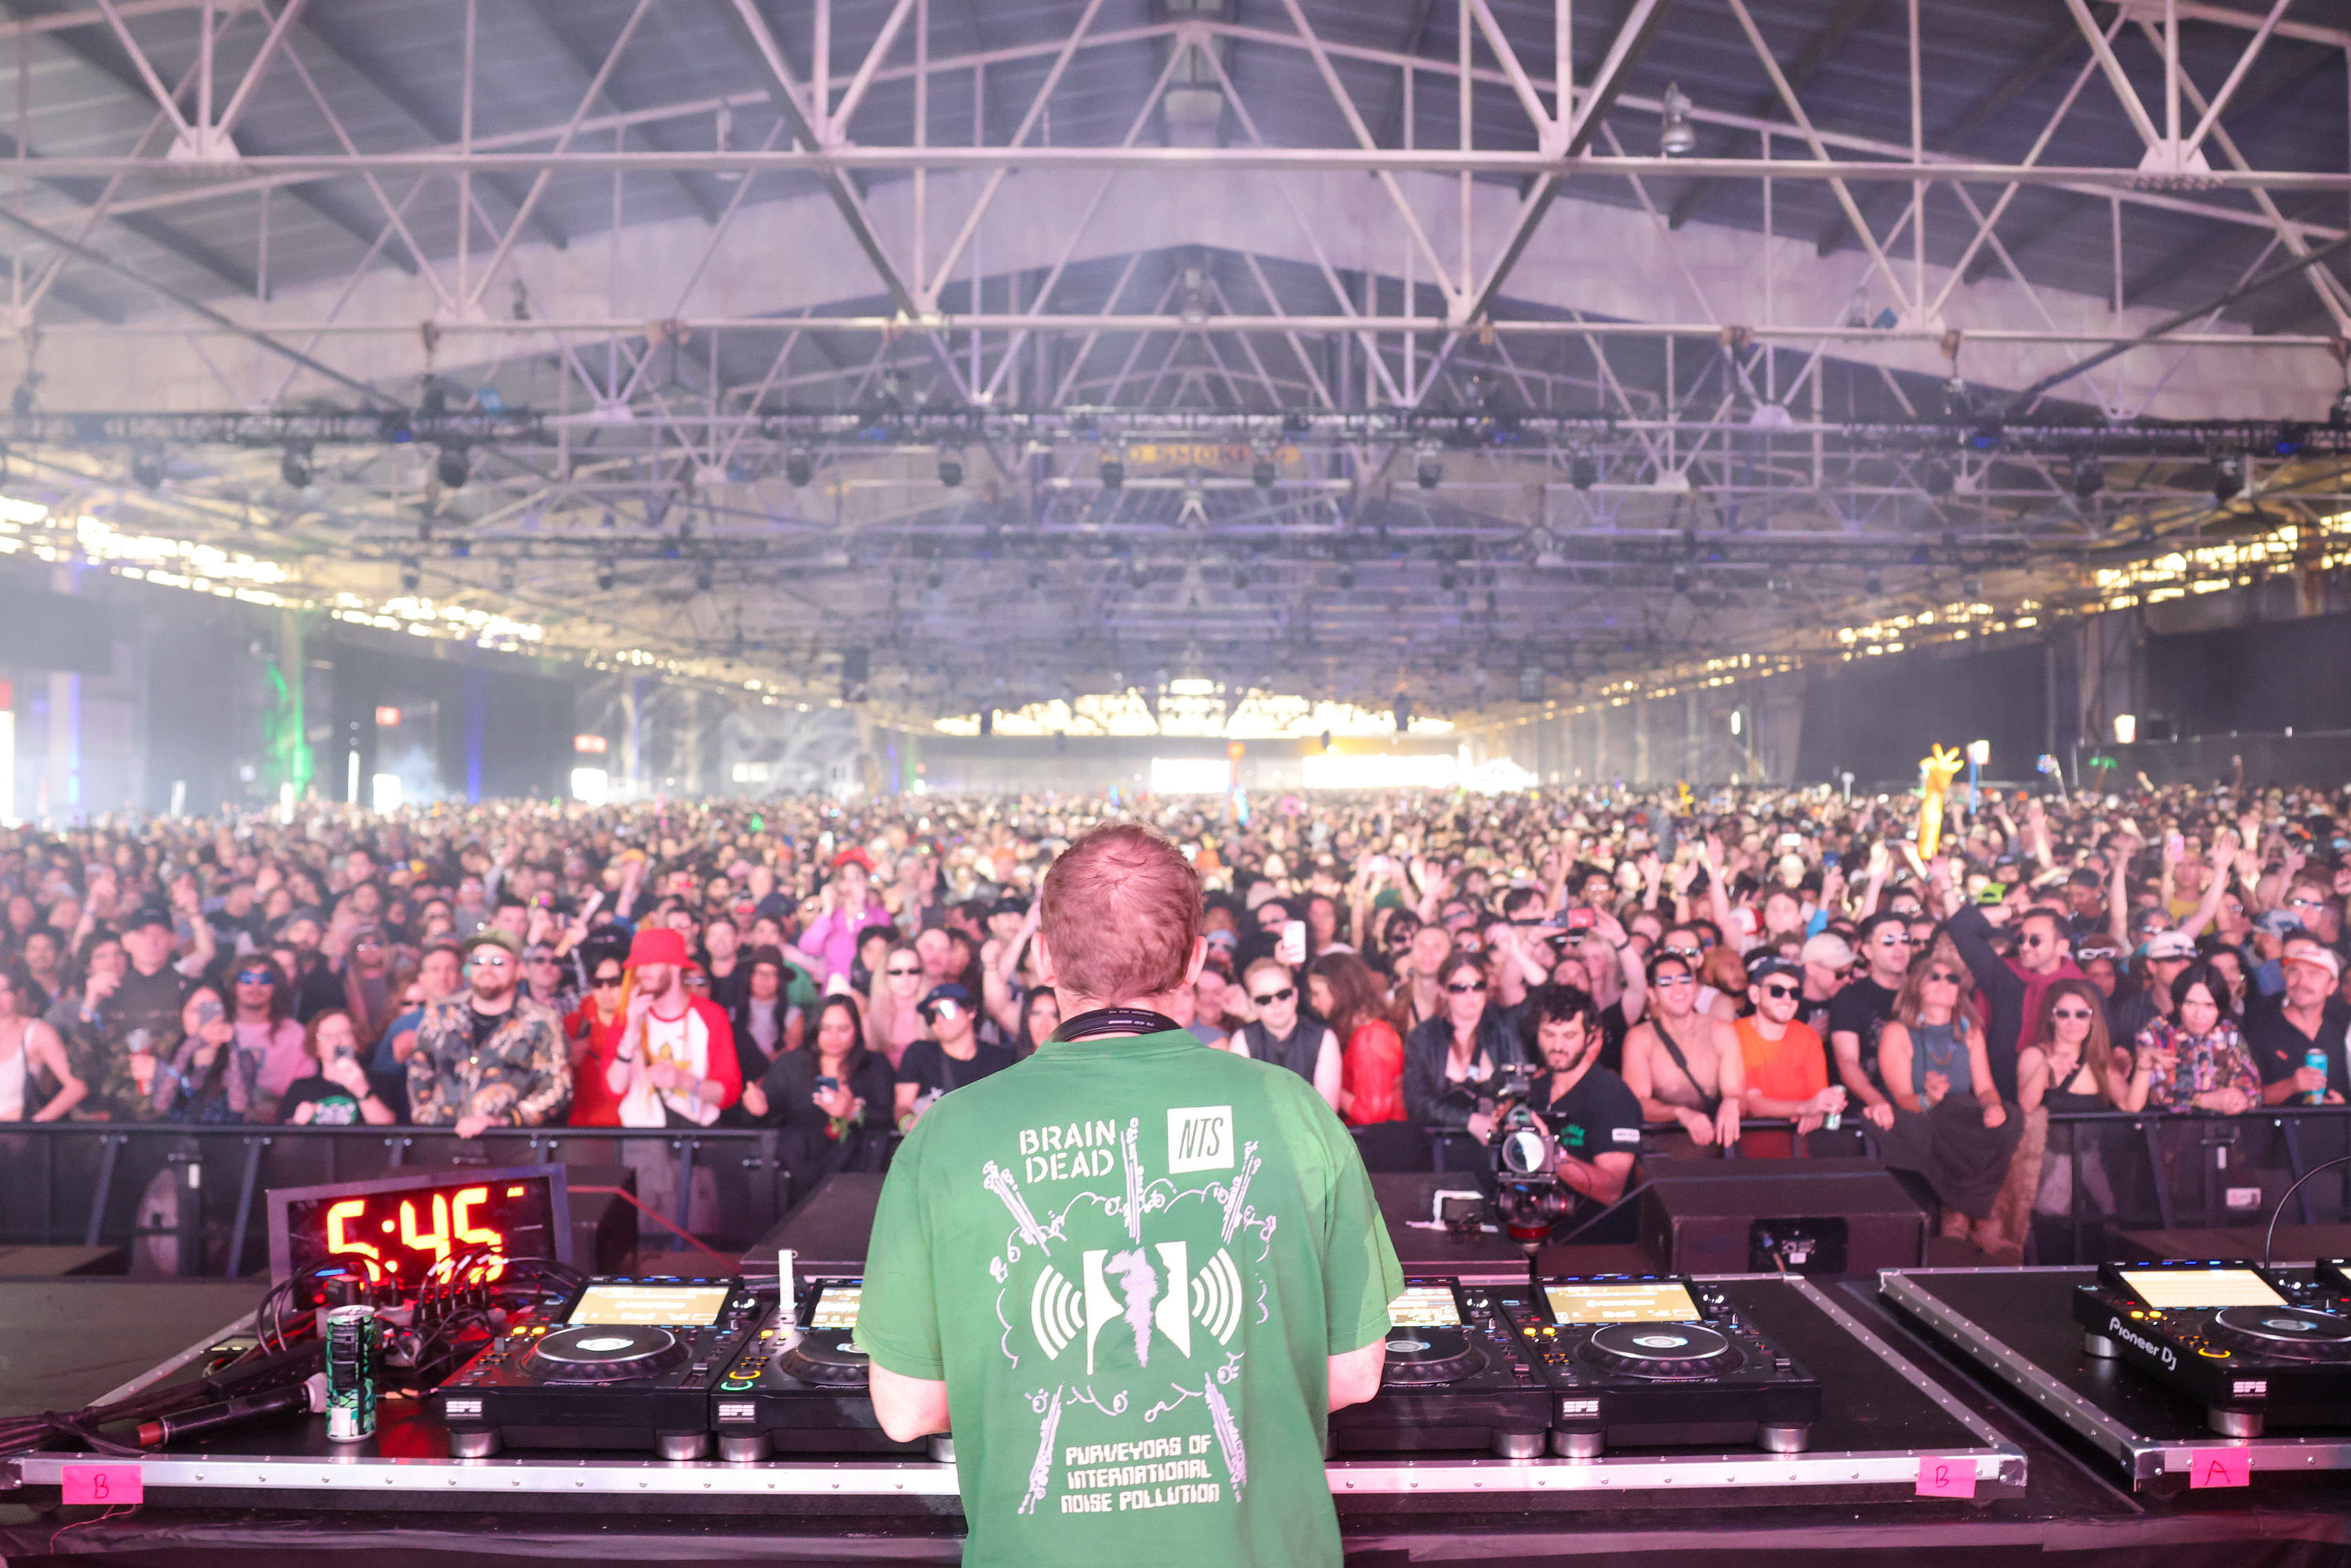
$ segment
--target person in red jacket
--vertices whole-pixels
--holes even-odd
[[[632,977],[616,1049],[606,1071],[607,1087],[619,1098],[619,1125],[640,1128],[713,1125],[723,1109],[738,1099],[742,1085],[730,1023],[723,1009],[689,992],[680,977],[688,959],[683,936],[672,928],[645,928],[636,932],[624,969]]]
[[[1343,1043],[1343,1083],[1338,1109],[1348,1125],[1358,1126],[1406,1119],[1402,1092],[1404,1046],[1373,971],[1356,955],[1333,951],[1313,960],[1307,977],[1311,1010],[1328,1020]]]
[[[624,1018],[626,973],[618,952],[605,952],[595,959],[590,988],[565,1023],[572,1055],[575,1092],[569,1119],[571,1126],[619,1126],[619,1100],[609,1086],[608,1072],[617,1053]]]

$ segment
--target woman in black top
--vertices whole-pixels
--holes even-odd
[[[878,1136],[889,1127],[894,1092],[893,1074],[886,1059],[864,1047],[862,1024],[853,998],[836,994],[824,998],[818,1011],[811,1047],[779,1052],[758,1082],[746,1085],[742,1102],[756,1124],[782,1128],[781,1155],[801,1192],[824,1176],[844,1169],[877,1167]]]
[[[1483,1145],[1493,1127],[1492,1101],[1505,1070],[1523,1061],[1521,1045],[1509,1010],[1489,1006],[1488,978],[1478,956],[1458,953],[1445,963],[1437,976],[1446,1010],[1416,1025],[1405,1041],[1403,1088],[1407,1118],[1437,1133],[1465,1132]]]
[[[741,1081],[747,1087],[759,1084],[773,1062],[799,1048],[801,1020],[794,1018],[786,993],[789,970],[779,951],[771,947],[754,948],[738,960],[737,972],[741,979],[741,995],[728,1013]],[[740,1102],[721,1113],[721,1125],[748,1126],[758,1124]]]

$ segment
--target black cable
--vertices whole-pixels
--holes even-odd
[[[2264,1268],[2270,1267],[2275,1230],[2284,1207],[2306,1182],[2327,1169],[2351,1164],[2351,1155],[2334,1158],[2322,1163],[2294,1182],[2281,1197],[2273,1210],[2266,1230],[2262,1263]]]

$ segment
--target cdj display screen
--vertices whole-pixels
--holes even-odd
[[[600,1283],[590,1285],[583,1293],[566,1322],[573,1325],[680,1325],[706,1326],[716,1319],[730,1292],[725,1284],[658,1285]]]
[[[1553,1320],[1562,1325],[1625,1322],[1694,1322],[1701,1317],[1685,1285],[1676,1280],[1617,1284],[1562,1284],[1546,1286],[1544,1291]]]
[[[854,1330],[857,1325],[862,1298],[862,1285],[833,1285],[823,1288],[814,1307],[810,1325],[811,1329]]]
[[[1453,1289],[1447,1285],[1410,1285],[1390,1303],[1388,1312],[1391,1327],[1458,1327],[1461,1322]]]
[[[2148,1306],[2159,1311],[2240,1306],[2284,1306],[2284,1301],[2252,1270],[2243,1269],[2118,1270],[2120,1278]]]

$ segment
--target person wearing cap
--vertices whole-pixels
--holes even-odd
[[[2118,1041],[2133,1041],[2152,1023],[2173,1017],[2171,992],[2174,981],[2197,959],[2194,939],[2180,930],[2166,929],[2153,932],[2147,939],[2138,962],[2133,966],[2137,989],[2108,1008],[2110,1037]]]
[[[2242,1029],[2266,1104],[2342,1103],[2351,1094],[2351,1059],[2346,1058],[2346,1042],[2351,1042],[2351,1008],[2337,994],[2344,961],[2330,945],[2299,928],[2283,940],[2282,967],[2284,990],[2279,995],[2257,998],[2249,1009]]]
[[[1804,977],[1804,990],[1797,1016],[1826,1040],[1829,1011],[1858,957],[1851,945],[1842,935],[1824,930],[1806,939],[1798,954]]]
[[[92,968],[79,1004],[84,1028],[75,1034],[95,1051],[95,1058],[77,1062],[78,1071],[91,1090],[81,1109],[89,1119],[152,1120],[157,1114],[152,1092],[158,1064],[170,1062],[185,1036],[183,1009],[197,984],[172,963],[174,932],[171,914],[158,905],[135,910],[123,925],[119,944],[126,960],[118,972]]]
[[[889,923],[889,914],[872,896],[872,857],[862,847],[852,846],[833,857],[831,877],[819,893],[819,912],[801,933],[796,948],[821,971],[816,977],[820,985],[829,985],[835,977],[848,977],[855,961],[860,935],[868,925]]]
[[[2265,911],[2254,918],[2247,946],[2254,963],[2249,973],[2249,984],[2260,998],[2273,998],[2283,992],[2284,985],[2282,959],[2285,938],[2304,929],[2292,910],[2277,908]]]
[[[909,1044],[900,1060],[895,1077],[895,1121],[901,1131],[908,1131],[942,1095],[1011,1066],[1016,1059],[1012,1049],[982,1041],[977,1035],[977,1013],[968,989],[961,984],[950,982],[933,986],[917,1008],[930,1033]]]
[[[1769,951],[1747,966],[1750,996],[1756,1011],[1734,1024],[1745,1073],[1742,1110],[1744,1116],[1795,1119],[1797,1135],[1810,1134],[1830,1113],[1842,1112],[1847,1100],[1844,1087],[1830,1083],[1825,1046],[1818,1033],[1795,1017],[1802,1003],[1805,977],[1802,965]],[[1790,1134],[1766,1131],[1744,1134],[1740,1153],[1752,1157],[1788,1156],[1795,1151]]]
[[[650,925],[636,932],[623,968],[632,977],[624,1020],[607,1075],[607,1086],[619,1099],[619,1122],[623,1127],[710,1126],[741,1094],[742,1074],[727,1015],[720,1006],[688,990],[683,974],[691,961],[683,935],[671,927]]]
[[[407,1066],[411,1121],[422,1126],[449,1125],[460,1138],[473,1138],[492,1128],[534,1127],[561,1121],[572,1097],[572,1073],[559,1020],[551,1010],[528,998],[520,988],[522,943],[500,925],[485,925],[464,944],[466,987],[461,993],[427,1004]]]

